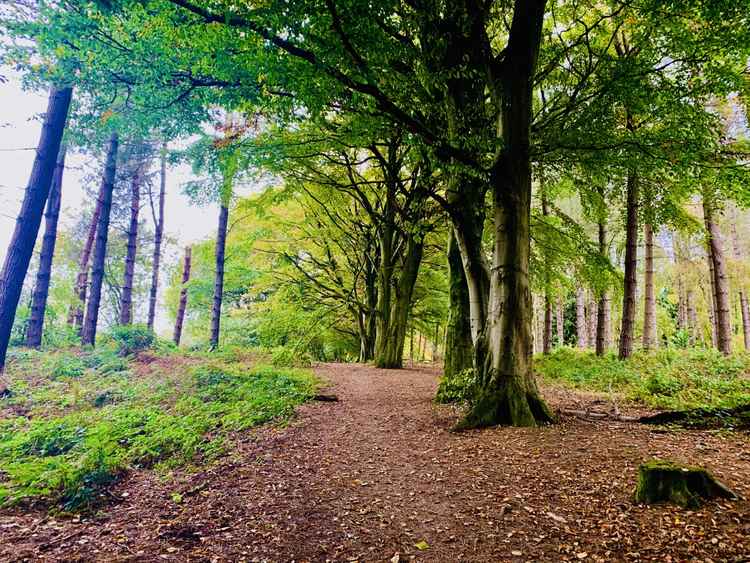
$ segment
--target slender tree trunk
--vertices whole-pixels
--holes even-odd
[[[740,288],[738,292],[743,330],[743,341],[745,350],[750,350],[750,307],[747,296],[746,286],[741,279],[738,284]],[[731,231],[733,244],[734,256],[738,263],[743,260],[743,253],[740,244],[739,237],[737,231],[737,209],[733,205],[732,210]]]
[[[223,295],[225,251],[226,239],[228,224],[228,215],[229,211],[227,206],[221,205],[220,211],[215,254],[216,258],[214,290],[212,310],[211,325],[210,347],[215,350],[219,344],[220,326],[221,310]]]
[[[102,182],[101,195],[102,195],[101,208],[96,235],[92,266],[92,278],[89,298],[87,303],[82,335],[82,344],[94,345],[96,335],[104,272],[111,209],[116,170],[118,147],[118,138],[117,133],[113,133],[110,139],[107,153],[106,164]]]
[[[162,241],[164,224],[164,216],[166,181],[166,155],[167,157],[166,142],[162,146],[160,177],[160,186],[158,208],[158,217],[155,226],[154,248],[152,260],[152,275],[149,299],[149,307],[147,321],[148,327],[153,330],[156,310],[159,280]]]
[[[718,348],[718,331],[716,311],[717,307],[714,268],[714,263],[710,244],[707,244],[706,253],[706,259],[708,264],[709,276],[709,288],[710,292],[707,300],[709,304],[708,313],[711,330],[711,340],[713,348]]]
[[[559,347],[564,346],[564,310],[563,306],[562,297],[558,295],[556,299],[556,323],[557,345]]]
[[[597,356],[603,356],[607,349],[609,344],[609,317],[610,307],[608,290],[604,290],[599,297],[597,304],[597,316],[596,343],[595,352]],[[600,217],[598,224],[598,249],[600,254],[603,259],[607,259],[607,226],[605,217]],[[602,198],[602,203],[604,203],[604,196],[603,189],[599,191]]]
[[[3,373],[8,345],[18,303],[35,244],[49,192],[69,109],[72,92],[72,88],[54,89],[50,92],[47,110],[31,174],[0,276],[0,373]]]
[[[654,263],[653,248],[654,244],[653,239],[653,228],[649,223],[645,223],[644,228],[644,240],[645,252],[644,261],[645,265],[644,280],[644,304],[643,349],[648,350],[656,347],[656,306],[654,280]]]
[[[185,250],[180,294],[174,329],[174,334],[173,338],[175,345],[179,346],[181,337],[187,304],[188,292],[187,283],[190,279],[191,261],[191,247],[187,246]]]
[[[585,293],[583,289],[579,288],[576,291],[576,324],[577,346],[580,350],[586,348],[587,338],[586,318],[585,309]]]
[[[544,298],[544,324],[542,346],[542,350],[544,354],[550,354],[552,347],[552,304],[550,292],[550,277],[549,266],[550,258],[549,253],[545,248],[544,255],[544,279],[545,289]],[[547,199],[544,190],[543,174],[540,174],[539,180],[540,184],[542,211],[544,218],[549,215]]]
[[[638,215],[638,181],[635,171],[631,170],[628,174],[627,183],[626,237],[624,286],[623,297],[622,320],[619,345],[619,359],[625,359],[631,356],[633,349],[633,343],[636,308],[637,278]]]
[[[687,325],[689,332],[689,342],[691,346],[695,345],[696,341],[697,317],[696,309],[695,308],[694,293],[692,289],[688,289],[686,292],[686,303]]]
[[[598,315],[597,310],[597,302],[593,293],[591,292],[587,301],[587,348],[595,349],[596,344],[597,324]]]
[[[678,330],[686,330],[687,326],[687,312],[685,298],[685,291],[683,278],[680,272],[678,272],[677,277],[678,308],[678,313],[677,324]],[[679,268],[679,261],[678,266]]]
[[[469,294],[460,254],[454,233],[451,231],[449,238],[447,255],[449,274],[449,315],[446,336],[443,377],[448,380],[473,366],[473,348],[469,312]]]
[[[730,355],[732,347],[731,312],[729,293],[729,281],[727,273],[722,240],[720,230],[714,219],[713,203],[704,195],[703,201],[704,217],[711,253],[710,253],[713,266],[713,272],[715,292],[717,339],[718,348],[724,355]]]
[[[84,308],[86,301],[86,297],[88,285],[89,269],[89,263],[91,254],[93,247],[102,206],[104,184],[102,184],[98,194],[87,236],[79,261],[79,267],[76,281],[75,290],[77,301],[75,305],[71,306],[68,318],[68,324],[77,327],[80,336],[83,326]]]
[[[143,166],[140,162],[136,164],[132,181],[130,221],[127,238],[127,249],[124,272],[124,277],[121,298],[120,325],[128,325],[132,323],[133,312],[132,296],[137,250],[138,223],[140,207],[140,189],[143,171]],[[137,155],[138,159],[142,155]]]
[[[42,341],[44,319],[50,284],[57,233],[57,227],[61,203],[61,192],[66,152],[66,146],[62,145],[59,152],[46,207],[45,218],[45,229],[36,279],[32,300],[31,312],[27,332],[26,346],[38,348]]]

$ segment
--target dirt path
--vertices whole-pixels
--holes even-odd
[[[307,404],[289,428],[264,430],[241,441],[236,454],[208,470],[161,481],[150,472],[137,472],[115,489],[116,500],[97,517],[80,520],[44,518],[44,513],[0,513],[0,560],[5,561],[390,561],[620,561],[750,561],[750,502],[712,502],[699,511],[688,512],[669,507],[640,507],[631,502],[635,471],[642,460],[656,455],[708,466],[745,497],[750,496],[750,441],[747,435],[703,432],[664,432],[637,425],[569,419],[550,427],[538,429],[501,428],[457,434],[448,431],[456,417],[452,409],[432,405],[437,378],[429,369],[389,371],[362,366],[330,364],[318,368],[341,402]],[[554,406],[569,405],[580,397],[547,389],[545,394]]]

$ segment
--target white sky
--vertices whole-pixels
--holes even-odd
[[[10,79],[5,83],[0,83],[0,264],[4,262],[8,244],[15,225],[15,218],[18,213],[35,154],[35,150],[15,150],[36,147],[41,129],[41,122],[37,117],[46,110],[47,98],[45,93],[22,91],[18,76],[6,68],[0,67],[0,74]],[[175,238],[181,246],[198,241],[214,234],[218,216],[218,208],[214,205],[199,207],[191,205],[187,197],[181,193],[181,185],[190,178],[190,171],[186,166],[176,169],[168,170],[165,209],[165,235]],[[62,203],[61,228],[68,228],[74,221],[79,209],[86,208],[91,205],[81,186],[81,166],[84,160],[80,155],[68,153],[62,191]],[[157,314],[157,330],[161,331],[166,328],[164,314]],[[163,272],[160,285],[160,296],[162,296],[166,277]],[[32,261],[29,272],[31,276],[35,272],[36,264]]]

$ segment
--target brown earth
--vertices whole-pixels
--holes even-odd
[[[458,414],[453,409],[432,404],[437,378],[435,371],[424,368],[391,372],[360,365],[328,364],[317,369],[340,399],[337,403],[310,403],[301,408],[295,420],[285,428],[267,428],[239,437],[235,453],[208,469],[165,478],[148,471],[135,472],[113,490],[113,500],[94,517],[52,517],[41,509],[0,512],[0,561],[270,561],[550,561],[750,561],[750,501],[712,501],[696,512],[669,506],[638,506],[631,500],[638,463],[653,456],[706,466],[744,497],[750,496],[750,439],[747,434],[700,431],[667,431],[630,423],[563,418],[559,424],[539,429],[498,428],[457,434],[449,431]],[[553,407],[579,408],[595,398],[547,387],[543,392]]]

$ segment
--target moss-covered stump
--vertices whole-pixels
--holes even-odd
[[[709,471],[703,468],[683,466],[669,461],[653,460],[642,464],[639,469],[635,495],[636,502],[647,504],[662,502],[671,502],[686,508],[698,508],[704,499],[721,498],[736,499],[737,495],[726,486],[715,479]]]

